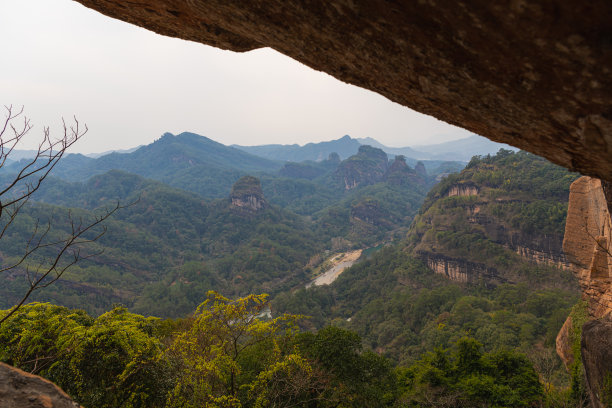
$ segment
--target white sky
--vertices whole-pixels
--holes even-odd
[[[375,93],[343,83],[326,74],[315,71],[270,49],[265,49],[239,54],[177,39],[164,37],[126,23],[111,19],[70,0],[0,0],[0,105],[24,106],[35,127],[31,133],[38,138],[44,125],[48,125],[55,134],[60,131],[61,117],[70,118],[74,115],[89,126],[89,133],[71,150],[86,153],[128,148],[150,143],[166,131],[174,133],[189,131],[204,135],[225,144],[255,145],[272,143],[299,144],[335,139],[347,134],[357,138],[372,137],[389,146],[402,146],[437,143],[469,136],[468,132],[396,104]]]

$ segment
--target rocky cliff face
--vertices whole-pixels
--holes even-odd
[[[383,180],[385,174],[388,168],[388,159],[386,153],[380,149],[365,145],[361,145],[357,154],[341,162],[334,174],[333,178],[337,184],[342,185],[346,190],[350,190],[360,186],[371,185]]]
[[[495,268],[492,268],[480,263],[469,262],[464,259],[457,259],[445,256],[441,254],[423,253],[418,253],[422,259],[424,259],[428,267],[434,272],[442,275],[451,280],[464,283],[472,282],[472,283],[481,281],[486,283],[493,284],[505,283],[509,281],[501,276]]]
[[[571,266],[562,251],[562,230],[569,183],[576,177],[551,164],[524,153],[502,152],[496,156],[474,163],[459,174],[450,176],[431,190],[409,234],[415,252],[434,271],[455,280],[466,282],[483,280],[492,284],[519,279],[517,268],[521,262],[567,269]],[[556,219],[555,228],[537,227],[533,224],[544,224],[542,219]]]
[[[582,328],[581,349],[581,354],[583,365],[585,370],[586,382],[592,404],[595,408],[609,408],[612,403],[612,359],[612,315],[608,314],[605,318],[588,321]]]
[[[27,373],[21,370],[0,362],[0,407],[5,408],[78,408],[81,406],[74,401],[58,387],[51,382],[38,376]]]
[[[593,406],[604,408],[603,392],[608,376],[612,376],[612,287],[611,283],[612,261],[612,247],[611,242],[612,232],[610,210],[612,199],[607,184],[591,177],[581,177],[571,185],[568,211],[563,248],[571,264],[571,268],[578,280],[582,291],[582,297],[587,303],[588,322],[582,327],[581,355],[586,377],[587,386]],[[573,324],[569,316],[557,338],[557,352],[566,365],[574,359],[568,334]]]
[[[268,204],[264,197],[259,179],[251,176],[244,176],[234,184],[230,195],[231,207],[240,211],[244,211],[250,213],[255,213],[268,207]]]
[[[447,196],[451,197],[456,196],[477,196],[480,190],[475,184],[471,183],[463,183],[451,186],[448,190]]]
[[[610,213],[606,196],[600,180],[588,177],[582,177],[573,183],[570,190],[570,197],[563,248],[568,258],[574,266],[573,271],[577,277],[583,292],[583,298],[588,301],[588,313],[594,318],[598,318],[612,314],[612,226]]]

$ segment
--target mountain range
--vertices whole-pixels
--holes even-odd
[[[339,139],[326,142],[311,143],[301,146],[296,144],[290,145],[273,144],[269,145],[249,146],[231,145],[242,150],[271,160],[294,161],[298,162],[307,160],[318,161],[325,159],[333,152],[338,153],[341,158],[346,158],[353,154],[360,145],[368,145],[379,148],[390,156],[401,155],[406,157],[410,165],[414,166],[418,160],[437,161],[450,161],[467,162],[475,155],[481,155],[494,154],[501,148],[515,151],[515,148],[504,144],[496,143],[478,135],[474,135],[461,139],[437,144],[406,147],[392,147],[386,146],[371,137],[365,138],[351,138],[348,134]]]
[[[474,352],[498,356],[500,364],[508,361],[508,350],[530,354],[533,360],[520,360],[530,367],[534,364],[543,381],[559,390],[580,379],[574,375],[570,381],[560,361],[550,359],[557,335],[570,310],[579,310],[579,292],[560,249],[567,208],[569,184],[578,176],[529,153],[502,149],[493,155],[481,151],[467,163],[413,159],[397,153],[393,158],[374,140],[354,140],[348,136],[324,145],[312,144],[307,148],[313,160],[289,161],[279,156],[261,157],[192,133],[165,134],[155,142],[131,152],[113,153],[96,158],[69,154],[42,185],[3,236],[0,259],[4,263],[18,262],[28,242],[37,241],[36,226],[50,220],[49,240],[57,240],[71,232],[71,220],[92,220],[101,210],[120,202],[126,206],[106,221],[107,233],[81,251],[85,258],[52,285],[33,294],[29,301],[51,302],[102,316],[117,303],[144,315],[161,317],[159,329],[169,336],[191,321],[188,317],[213,289],[232,298],[267,292],[272,300],[265,315],[274,317],[289,313],[311,316],[298,324],[307,331],[350,330],[351,344],[376,352],[400,365],[396,373],[401,387],[418,370],[427,370],[421,379],[439,388],[437,373],[451,369],[447,359],[468,343]],[[42,252],[5,275],[0,290],[0,308],[11,308],[28,288],[28,280],[51,254],[51,247],[44,246]],[[311,286],[312,281],[336,266],[348,253],[362,256],[329,285]],[[0,169],[1,186],[23,162],[12,162]],[[348,157],[328,150],[332,143]],[[52,307],[35,303],[24,309]],[[300,147],[293,148],[294,159],[299,158]],[[414,155],[416,150],[394,151]],[[128,313],[121,306],[113,310]]]

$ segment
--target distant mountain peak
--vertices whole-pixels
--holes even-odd
[[[342,185],[344,185],[345,190],[350,190],[359,186],[371,185],[382,180],[384,175],[388,168],[388,159],[386,153],[380,149],[367,145],[361,145],[358,150],[358,153],[341,162],[334,174],[334,178]]]

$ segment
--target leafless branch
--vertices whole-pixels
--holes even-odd
[[[600,239],[602,238],[606,238],[604,234],[605,233],[604,229],[605,227],[603,224],[600,231],[598,231],[600,235],[596,236],[590,231],[587,216],[585,216],[583,220],[583,227],[586,233],[589,237],[597,246],[601,250],[605,252],[608,256],[612,257],[612,252],[610,248],[607,244],[607,239]],[[602,243],[602,240],[606,244]],[[599,230],[599,225],[598,228]]]
[[[25,268],[29,281],[28,289],[21,299],[9,312],[0,319],[0,325],[16,312],[25,302],[34,291],[47,287],[59,280],[68,269],[79,261],[99,254],[99,252],[85,255],[81,254],[83,244],[95,242],[105,234],[106,228],[101,224],[117,211],[133,204],[123,205],[118,203],[111,208],[107,209],[100,215],[95,216],[92,222],[85,224],[80,220],[76,225],[70,214],[71,232],[63,239],[50,242],[43,241],[49,231],[50,223],[39,236],[35,236],[38,229],[38,223],[35,228],[35,232],[29,240],[24,254],[15,262],[11,266],[3,268],[0,272],[16,268],[21,265],[37,251],[43,248],[56,247],[57,251],[53,259],[45,263],[41,263],[34,272],[34,278],[30,273],[29,268]],[[91,237],[85,237],[87,233],[92,231],[96,234]],[[93,231],[100,226],[100,231]]]
[[[22,165],[16,175],[4,186],[0,188],[0,198],[8,197],[8,201],[0,202],[0,216],[2,213],[1,209],[28,199],[41,185],[69,148],[87,133],[88,129],[86,125],[82,128],[75,116],[73,125],[67,126],[63,118],[63,136],[58,139],[52,139],[48,127],[43,128],[43,140],[39,143],[34,157]],[[15,127],[12,123],[23,114],[23,108],[15,113],[12,106],[5,106],[6,114],[4,123],[0,132],[0,168],[4,167],[9,156],[32,128],[29,120],[24,116],[23,126]]]
[[[28,284],[28,289],[17,304],[6,314],[0,318],[0,325],[16,312],[21,307],[34,291],[47,287],[57,281],[72,266],[81,260],[96,256],[100,252],[86,253],[83,246],[96,241],[104,235],[106,228],[102,223],[120,209],[134,204],[122,205],[118,203],[87,222],[80,216],[77,220],[70,211],[68,215],[68,232],[61,238],[51,237],[51,221],[43,223],[36,219],[33,231],[25,241],[25,247],[20,255],[8,264],[0,266],[0,273],[16,270],[24,271]],[[63,157],[67,150],[71,146],[87,133],[88,129],[86,125],[81,125],[75,117],[73,124],[67,125],[63,119],[63,135],[57,139],[52,138],[48,127],[43,127],[43,136],[32,158],[19,163],[14,173],[8,177],[9,181],[0,186],[0,240],[5,237],[8,230],[33,195]],[[10,174],[9,169],[1,169],[8,164],[9,157],[32,129],[29,119],[23,115],[23,108],[17,110],[11,105],[5,107],[5,120],[0,122],[0,170],[5,174]],[[37,263],[33,263],[33,259],[38,259]],[[50,250],[54,251],[49,255]]]

